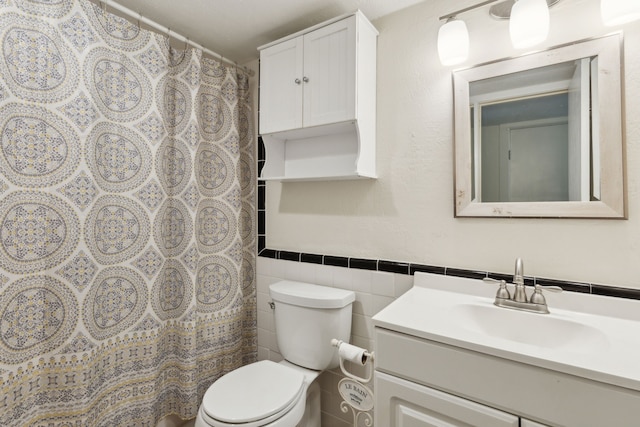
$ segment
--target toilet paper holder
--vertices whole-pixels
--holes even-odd
[[[358,347],[334,338],[331,341],[331,345],[338,348],[338,352],[340,367],[345,376],[364,383],[370,382],[373,374],[373,368],[374,352],[370,352],[366,349]],[[346,369],[344,365],[344,360],[348,360],[359,365],[367,367],[367,376],[364,378],[356,375]]]
[[[370,383],[373,373],[373,365],[374,353],[367,350],[336,339],[331,339],[331,345],[338,348],[340,367],[343,373],[346,377],[341,379],[338,384],[338,390],[343,399],[340,405],[341,411],[346,414],[350,409],[353,416],[353,426],[365,425],[366,426],[373,426],[373,419],[371,412],[374,406],[374,395],[372,390],[364,384]],[[367,371],[366,378],[359,377],[346,369],[344,365],[344,360],[348,360],[354,363],[366,367]],[[363,423],[359,422],[361,419]]]

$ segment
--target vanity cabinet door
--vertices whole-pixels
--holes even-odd
[[[375,419],[376,425],[394,427],[459,427],[463,426],[488,427],[519,427],[519,417],[477,403],[383,373],[375,372],[375,391],[376,389]]]

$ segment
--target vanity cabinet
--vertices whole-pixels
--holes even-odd
[[[265,145],[266,161],[260,179],[294,180],[375,177],[376,48],[378,32],[360,11],[324,23],[261,47],[260,52],[260,76],[259,129]]]
[[[376,425],[412,427],[471,425],[475,426],[568,427],[600,427],[605,426],[628,427],[637,426],[639,421],[640,392],[490,355],[382,328],[376,327],[375,415]]]

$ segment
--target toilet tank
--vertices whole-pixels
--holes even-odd
[[[352,304],[355,299],[355,294],[351,291],[295,281],[281,281],[270,285],[270,295],[275,305],[275,328],[278,347],[283,357],[290,362],[309,369],[319,370],[330,369],[338,366],[338,360],[336,348],[331,345],[331,339],[335,338],[346,342],[350,341],[352,313]]]

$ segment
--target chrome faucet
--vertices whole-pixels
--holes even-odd
[[[549,313],[548,307],[544,296],[542,290],[557,292],[562,292],[562,288],[555,286],[543,286],[536,284],[534,287],[534,291],[528,299],[524,285],[523,263],[521,258],[516,258],[515,271],[513,281],[515,288],[513,298],[508,290],[506,281],[493,279],[488,277],[482,280],[488,283],[498,283],[500,286],[497,292],[494,303],[496,306],[545,314]]]
[[[513,281],[515,285],[515,291],[514,295],[513,300],[517,302],[527,302],[527,297],[525,289],[524,279],[523,274],[523,263],[521,258],[517,258],[515,264],[515,271]]]

